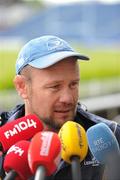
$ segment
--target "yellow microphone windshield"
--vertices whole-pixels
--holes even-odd
[[[58,134],[60,138],[62,146],[62,151],[61,153],[63,160],[69,163],[71,163],[71,158],[74,156],[78,156],[80,160],[80,162],[83,161],[86,156],[88,151],[88,147],[87,136],[84,128],[79,124],[75,122],[71,121],[67,121],[61,128]]]

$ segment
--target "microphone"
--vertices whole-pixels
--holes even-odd
[[[61,141],[62,147],[62,156],[63,160],[69,163],[71,163],[72,167],[72,175],[74,180],[82,179],[81,176],[80,166],[80,162],[86,157],[88,150],[88,146],[86,133],[83,127],[79,124],[75,122],[71,121],[67,121],[62,127],[59,132],[59,136]]]
[[[38,132],[32,139],[28,150],[28,162],[31,170],[35,175],[35,180],[37,180],[41,179],[41,180],[45,179],[45,176],[49,176],[55,172],[60,162],[61,156],[61,145],[60,140],[57,133],[52,132],[48,131]]]
[[[91,127],[87,130],[87,135],[89,147],[91,152],[94,156],[101,164],[105,164],[108,159],[113,153],[115,153],[119,154],[120,148],[119,150],[119,145],[117,140],[111,129],[105,124],[104,123],[100,123],[98,124],[97,124]]]
[[[20,179],[25,180],[29,178],[31,175],[32,177],[32,173],[29,167],[28,162],[28,150],[30,143],[29,141],[23,140],[18,142],[17,143],[10,147],[10,149],[8,150],[4,160],[3,166],[5,171],[8,173],[4,179],[5,180],[12,180],[16,178],[18,180]]]
[[[112,131],[107,125],[103,123],[99,123],[91,127],[87,130],[87,135],[89,147],[91,152],[96,159],[102,164],[108,165],[106,166],[109,167],[109,171],[108,176],[109,174],[109,180],[111,179],[116,180],[120,178],[120,174],[118,169],[116,168],[120,167],[120,150],[118,142],[115,136]]]
[[[37,116],[33,115],[28,115],[21,118],[15,120],[11,122],[6,123],[4,126],[0,127],[0,150],[3,150],[1,151],[6,152],[12,145],[21,140],[28,140],[33,137],[36,133],[42,130],[43,130],[43,126],[40,120]]]

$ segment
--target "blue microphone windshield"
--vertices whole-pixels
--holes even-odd
[[[100,123],[90,127],[87,131],[87,135],[89,148],[94,157],[102,164],[108,163],[106,162],[115,154],[119,154],[120,152],[119,145],[117,140],[111,129],[105,124],[104,123]]]

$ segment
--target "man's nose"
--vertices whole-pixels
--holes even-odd
[[[73,93],[71,89],[68,88],[66,89],[63,91],[62,91],[60,96],[59,101],[63,103],[69,103],[67,104],[72,103],[73,103],[74,97]]]

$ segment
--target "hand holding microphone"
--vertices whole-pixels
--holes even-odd
[[[12,180],[16,178],[17,180],[21,179],[19,180],[25,180],[32,176],[32,174],[28,164],[28,150],[30,143],[31,142],[23,140],[18,142],[12,146],[11,147],[8,151],[5,157],[3,166],[5,171],[8,172],[8,173],[4,179],[5,180]]]
[[[9,122],[0,128],[0,150],[4,151],[5,153],[12,145],[21,140],[28,140],[33,137],[36,133],[42,130],[43,130],[43,126],[41,122],[37,116],[33,115],[28,115],[21,118],[15,120],[11,122]]]
[[[55,172],[55,170],[56,170],[61,158],[61,145],[60,140],[57,134],[49,131],[44,131],[38,133],[32,138],[31,143],[29,147],[28,154],[28,160],[31,171],[35,174],[35,180],[41,180],[45,179],[45,176],[49,176]]]
[[[59,136],[61,140],[62,150],[62,156],[63,160],[67,162],[72,164],[72,170],[73,180],[79,180],[81,179],[80,162],[86,157],[88,149],[87,138],[86,133],[83,127],[79,124],[72,121],[67,121],[62,127],[59,132]]]

